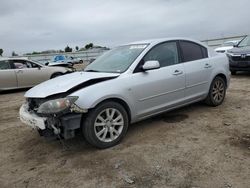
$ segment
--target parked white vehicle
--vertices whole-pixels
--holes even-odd
[[[65,68],[61,67],[51,67],[45,66],[37,62],[32,61],[27,59],[28,58],[1,58],[0,61],[0,91],[5,90],[21,88],[25,88],[32,87],[42,82],[55,77],[62,75],[66,73],[72,72],[72,70],[70,69]]]
[[[71,138],[75,136],[75,131],[80,130],[88,142],[94,146],[100,148],[106,148],[116,145],[126,134],[129,124],[140,121],[146,118],[196,102],[204,100],[208,105],[215,106],[222,104],[230,81],[230,75],[228,59],[225,54],[219,54],[208,48],[198,41],[182,38],[169,38],[165,39],[148,40],[132,43],[115,48],[107,52],[86,67],[84,71],[62,76],[43,83],[26,92],[25,97],[27,102],[23,104],[20,110],[20,117],[22,122],[32,127],[37,129],[40,134],[44,136],[55,136],[66,139]]]
[[[215,49],[216,52],[221,53],[225,53],[229,50],[235,48],[233,47],[239,43],[239,40],[233,40],[235,41],[230,41],[224,42],[222,46]]]

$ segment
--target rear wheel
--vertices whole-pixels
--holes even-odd
[[[92,145],[98,148],[104,149],[105,148],[111,147],[119,143],[125,135],[127,131],[128,127],[128,116],[126,111],[123,106],[118,103],[110,101],[102,103],[88,113],[86,118],[84,120],[82,125],[82,129],[85,139]]]
[[[53,75],[52,73],[51,79],[55,78],[62,75],[62,73],[54,73]]]
[[[205,100],[206,104],[210,105],[211,106],[217,106],[223,103],[225,97],[226,91],[226,84],[223,78],[218,76],[213,80],[213,81],[210,87],[209,93],[206,99]]]

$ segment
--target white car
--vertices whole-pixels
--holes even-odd
[[[229,50],[233,48],[235,48],[233,47],[239,43],[239,40],[233,40],[235,41],[230,41],[224,42],[222,46],[215,49],[215,51],[219,53],[224,53],[228,51],[226,50]]]
[[[70,72],[72,72],[72,70],[67,68],[61,67],[51,67],[45,66],[37,62],[32,61],[27,59],[28,58],[1,58],[0,61],[0,91],[7,90],[11,89],[26,88],[32,87],[42,82]]]

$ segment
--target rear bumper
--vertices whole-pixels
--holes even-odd
[[[82,114],[66,114],[62,116],[58,117],[41,117],[32,112],[28,111],[28,106],[29,105],[25,104],[21,106],[19,113],[21,122],[29,126],[34,129],[38,130],[38,131],[40,135],[45,137],[54,138],[60,135],[62,138],[67,139],[73,138],[75,135],[75,131],[80,128],[81,124],[81,122]]]

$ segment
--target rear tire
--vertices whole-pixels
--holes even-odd
[[[118,103],[110,101],[108,101],[100,104],[95,108],[89,111],[87,115],[84,119],[82,125],[82,131],[86,141],[95,147],[102,149],[108,148],[114,146],[120,142],[125,135],[127,131],[129,122],[128,119],[128,115],[126,111],[123,106]]]
[[[218,76],[216,77],[215,77],[211,84],[209,92],[207,98],[206,97],[205,102],[207,105],[214,106],[214,107],[222,104],[224,100],[226,92],[226,84],[223,78]]]
[[[62,73],[56,73],[52,74],[52,75],[50,79],[52,79],[62,75]]]

